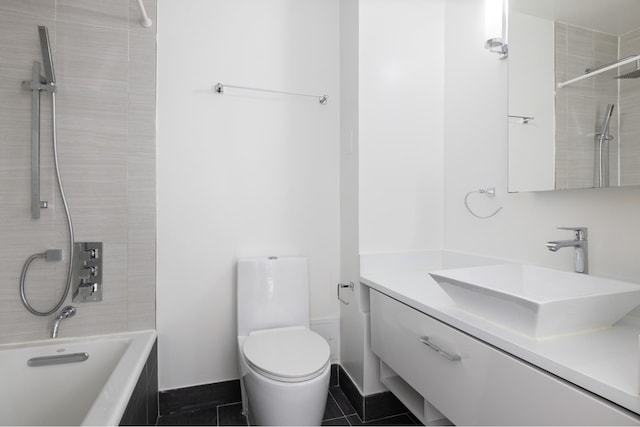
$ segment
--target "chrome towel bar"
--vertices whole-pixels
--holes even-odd
[[[237,89],[255,91],[271,93],[287,95],[296,96],[311,97],[318,98],[320,104],[326,105],[328,101],[328,95],[325,94],[321,95],[307,94],[274,90],[240,86],[223,84],[218,82],[214,87],[215,92],[219,94],[223,94],[225,87]]]
[[[519,119],[521,124],[527,124],[530,122],[528,121],[534,120],[534,117],[530,116],[511,115],[508,115],[509,118],[514,118]]]

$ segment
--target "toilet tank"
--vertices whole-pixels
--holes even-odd
[[[302,326],[309,327],[309,313],[308,274],[307,259],[303,257],[257,257],[255,258],[242,258],[237,261],[237,323],[239,336],[247,336],[251,331],[272,328],[290,326]]]

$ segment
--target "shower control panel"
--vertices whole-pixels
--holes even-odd
[[[74,242],[74,269],[72,282],[73,284],[73,302],[94,302],[102,300],[102,278],[103,254],[102,250],[103,246],[102,242]]]

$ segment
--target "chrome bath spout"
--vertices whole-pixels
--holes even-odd
[[[56,338],[58,334],[59,326],[61,321],[68,318],[73,317],[76,313],[76,308],[73,306],[67,306],[63,308],[60,314],[56,317],[52,326],[51,334],[51,338]]]

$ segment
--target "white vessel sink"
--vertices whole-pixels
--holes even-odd
[[[609,327],[640,304],[640,285],[616,280],[519,264],[505,264],[477,267],[434,271],[429,273],[456,304],[458,308],[534,338],[545,338],[565,334]]]

